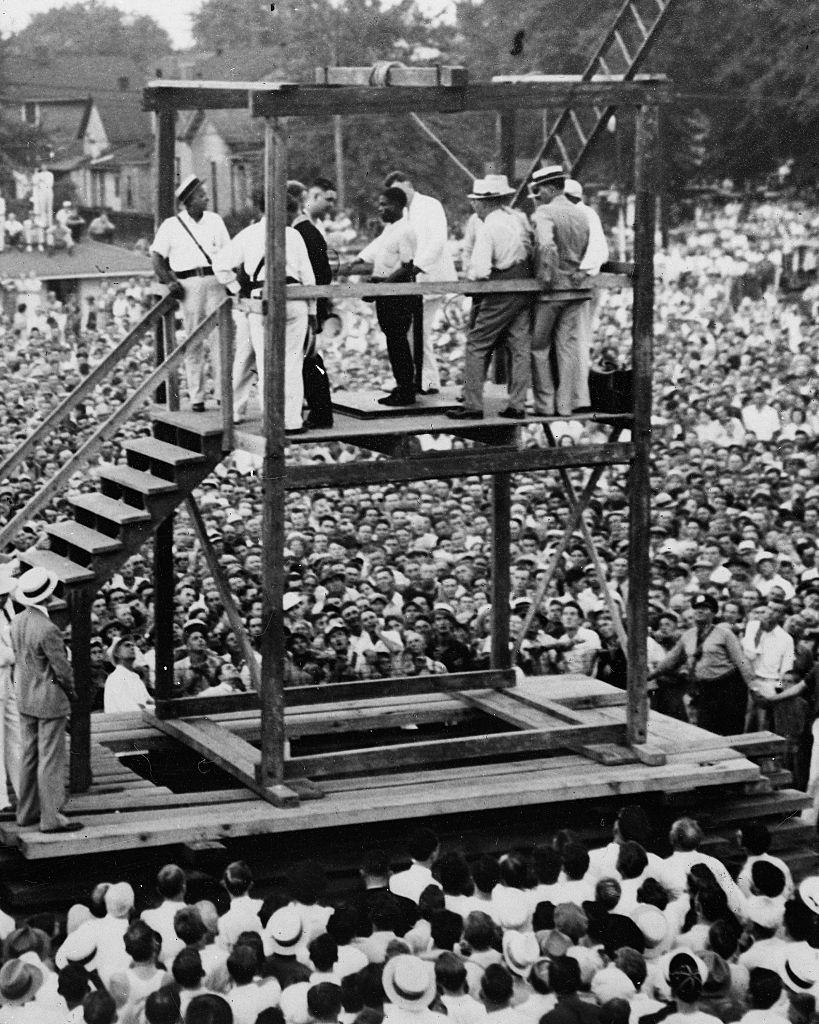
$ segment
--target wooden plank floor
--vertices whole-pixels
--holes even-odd
[[[245,791],[233,789],[192,793],[172,793],[143,780],[122,765],[104,743],[122,747],[129,732],[150,732],[132,716],[93,716],[94,766],[100,774],[89,794],[73,797],[68,810],[83,816],[84,829],[74,834],[51,836],[0,821],[0,836],[8,845],[16,845],[27,858],[40,859],[231,838],[480,811],[645,794],[683,794],[697,789],[715,792],[761,780],[760,768],[723,738],[652,713],[649,725],[649,742],[665,750],[668,764],[656,768],[640,764],[602,765],[572,753],[487,763],[445,765],[322,780],[325,798],[292,807],[274,807]],[[559,703],[568,708],[589,708],[589,720],[620,725],[625,722],[624,695],[604,683],[579,676],[529,678],[505,693],[518,695],[526,707]],[[437,716],[436,720],[470,712],[456,698],[429,696],[366,703],[355,711],[359,728],[363,719],[385,725],[411,720],[414,713]],[[334,731],[330,719],[342,709],[321,705],[288,709],[288,730]],[[239,734],[252,735],[252,711],[217,717]]]

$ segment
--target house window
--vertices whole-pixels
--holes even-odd
[[[121,193],[120,178],[118,174],[114,174],[113,177],[114,190],[114,194],[115,198],[119,199]]]
[[[29,125],[38,126],[40,119],[39,105],[35,102],[25,102],[23,105],[23,121]]]
[[[218,188],[217,165],[217,161],[211,161],[210,167],[211,169],[211,191],[212,207],[214,212],[218,212]]]
[[[125,203],[127,209],[134,209],[133,186],[133,182],[131,177],[129,174],[126,178],[126,196]]]
[[[130,87],[130,82],[128,76],[120,76],[117,80],[117,84],[119,92],[127,92]]]

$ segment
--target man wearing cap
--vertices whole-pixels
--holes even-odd
[[[16,818],[18,825],[25,827],[38,823],[42,832],[76,831],[82,827],[82,822],[68,820],[60,811],[66,797],[66,754],[65,731],[71,703],[76,700],[72,669],[61,632],[49,618],[46,606],[57,585],[57,579],[43,568],[35,567],[24,573],[18,582],[14,600],[24,608],[10,623],[10,641],[15,660],[14,679],[17,691],[21,734],[20,782]]]
[[[575,410],[589,407],[590,401],[588,388],[591,302],[590,298],[538,303],[532,340],[532,382],[536,414],[570,416]],[[565,175],[561,166],[552,165],[535,172],[532,179],[532,189],[539,204],[532,216],[536,248],[535,253],[537,277],[544,290],[588,288],[588,274],[580,266],[589,246],[590,226],[587,214],[564,195]],[[557,388],[551,366],[551,349],[555,348],[557,371]]]
[[[130,635],[115,637],[109,648],[108,655],[109,660],[115,667],[106,679],[104,691],[104,713],[114,713],[139,711],[155,703],[147,690],[142,679],[133,669],[136,653],[135,641]]]
[[[218,679],[222,664],[217,654],[208,648],[207,640],[208,632],[207,626],[199,620],[190,620],[182,627],[186,643],[186,655],[174,662],[174,691],[176,696],[194,696],[209,689]]]
[[[767,551],[760,551],[755,557],[754,561],[757,568],[757,573],[752,580],[752,586],[761,594],[763,598],[767,598],[773,589],[777,587],[781,589],[785,600],[791,600],[796,592],[794,586],[780,574],[776,570],[776,555]]]
[[[206,209],[209,201],[207,191],[199,178],[191,173],[182,181],[175,193],[177,202],[183,207],[177,215],[166,219],[160,226],[151,247],[154,270],[160,282],[169,286],[170,293],[180,300],[185,332],[189,336],[195,327],[220,304],[225,295],[224,289],[214,275],[213,257],[231,241],[221,216]],[[204,344],[201,339],[185,355],[185,371],[192,410],[203,412],[206,392],[204,352]],[[221,393],[219,355],[213,330],[210,336],[210,352],[214,378],[214,390],[218,400]]]
[[[748,690],[753,682],[753,670],[738,639],[727,625],[715,621],[719,609],[716,599],[708,594],[698,594],[692,602],[696,625],[684,631],[669,653],[649,675],[650,679],[685,665],[692,693],[692,700],[698,712],[698,725],[702,728],[721,735],[740,733],[743,729]]]
[[[483,293],[467,335],[462,408],[448,411],[446,415],[453,420],[483,419],[483,390],[489,357],[500,344],[505,343],[511,356],[508,406],[498,414],[504,418],[523,419],[525,415],[525,402],[530,379],[530,317],[531,303],[529,293]],[[506,175],[489,175],[475,181],[470,198],[481,223],[470,258],[467,276],[471,281],[512,280],[531,277],[531,234],[526,219],[507,204],[515,191],[509,186]]]

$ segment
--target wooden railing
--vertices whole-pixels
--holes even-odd
[[[122,340],[61,403],[56,406],[36,428],[0,466],[0,480],[7,480],[16,469],[25,461],[36,446],[47,436],[75,409],[88,397],[93,390],[130,352],[136,343],[146,331],[155,325],[160,318],[174,307],[175,300],[166,294],[156,303]]]
[[[0,531],[0,551],[8,544],[27,520],[39,513],[67,483],[73,475],[96,455],[105,439],[130,418],[135,410],[180,364],[189,348],[207,336],[225,315],[222,311],[230,309],[230,299],[226,299],[211,312],[171,354],[142,381],[132,393],[52,477]],[[170,309],[174,300],[165,296],[133,330],[144,329]],[[76,391],[87,394],[93,384],[86,388],[89,378]],[[52,428],[59,421],[55,414],[48,418]],[[67,402],[62,405],[63,417],[68,413]],[[113,352],[106,358],[108,370],[114,364],[109,361]],[[17,455],[16,451],[7,462],[12,463]],[[30,443],[28,438],[19,448]],[[119,351],[127,339],[114,351]]]

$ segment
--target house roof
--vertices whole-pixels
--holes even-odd
[[[85,239],[76,245],[73,253],[69,255],[65,250],[58,250],[52,255],[35,251],[30,253],[7,249],[0,253],[0,279],[16,279],[30,277],[46,280],[141,276],[151,276],[153,272],[151,260],[146,256],[122,247]]]
[[[181,140],[190,141],[205,126],[211,126],[229,148],[236,150],[262,148],[264,144],[264,122],[260,119],[251,117],[245,110],[210,110],[205,112],[196,111],[189,115],[187,120],[180,119],[180,125],[178,136]]]
[[[151,76],[137,64],[125,57],[110,55],[44,55],[35,59],[29,55],[9,54],[3,61],[4,94],[14,101],[37,100],[60,100],[93,97],[110,142],[114,145],[137,140],[148,140],[151,136],[151,115],[142,110],[142,87]]]
[[[161,77],[172,78],[239,81],[277,80],[290,79],[279,70],[281,63],[281,50],[277,47],[250,47],[241,49],[212,52],[188,52],[171,54],[155,62],[157,70],[161,70]]]
[[[151,164],[152,150],[150,142],[133,142],[119,147],[91,160],[91,167],[95,169],[116,169],[127,166]]]

